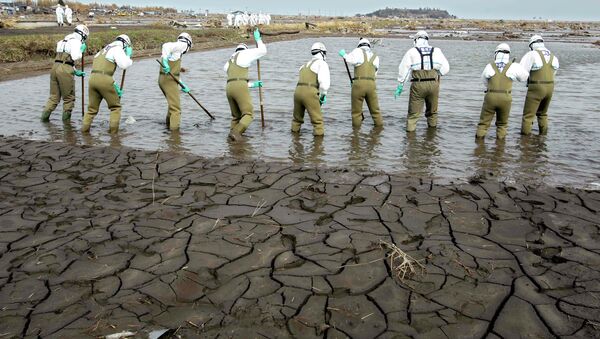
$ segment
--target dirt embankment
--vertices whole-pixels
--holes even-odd
[[[380,173],[358,173],[341,169],[313,169],[284,164],[199,158],[195,156],[104,147],[88,147],[0,138],[0,333],[6,338],[39,337],[92,338],[123,331],[135,331],[140,339],[151,329],[171,328],[183,337],[216,337],[226,333],[232,337],[422,337],[515,338],[525,333],[533,337],[597,337],[600,320],[600,303],[597,294],[600,277],[600,192],[506,183],[483,179],[456,185],[438,185],[427,179]]]

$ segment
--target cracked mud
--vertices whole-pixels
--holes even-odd
[[[396,338],[420,336],[438,338],[599,337],[600,324],[600,192],[564,188],[538,187],[484,180],[441,186],[424,179],[330,169],[310,169],[286,164],[208,160],[189,155],[80,146],[2,138],[0,142],[0,337],[84,338],[100,336],[127,330],[143,334],[157,328],[175,328],[183,337],[261,337]],[[425,273],[399,281],[380,241],[394,244],[427,267]]]

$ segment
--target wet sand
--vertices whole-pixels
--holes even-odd
[[[128,330],[146,338],[149,329],[175,328],[182,337],[305,337],[399,338],[406,337],[536,337],[598,337],[600,321],[600,192],[567,188],[498,182],[492,179],[474,178],[466,184],[438,185],[429,179],[284,164],[201,158],[192,155],[134,150],[129,148],[91,147],[3,138],[0,142],[0,331],[1,337],[94,337]],[[382,242],[394,244],[425,266],[425,272],[400,279],[388,257],[391,252]]]

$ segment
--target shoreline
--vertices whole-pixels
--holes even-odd
[[[485,179],[462,184],[439,185],[428,179],[381,173],[361,173],[341,168],[318,168],[270,162],[204,159],[195,155],[121,148],[78,146],[0,137],[0,310],[0,330],[6,337],[49,336],[91,338],[127,330],[142,336],[149,331],[168,327],[185,337],[199,336],[213,337],[226,332],[232,336],[253,337],[265,334],[282,337],[349,336],[353,337],[412,336],[518,337],[522,332],[539,337],[560,336],[594,337],[600,318],[600,301],[588,296],[597,293],[600,276],[600,191],[506,183]],[[412,269],[401,265],[401,257],[411,262]]]
[[[47,73],[52,68],[53,62],[53,58],[47,58],[47,60],[40,60],[5,63],[0,63],[0,82],[22,79]],[[293,34],[285,34],[274,36],[269,36],[265,33],[265,38],[270,42],[292,41],[309,38],[332,37],[354,37],[361,34],[347,33],[334,33],[312,32],[309,30]],[[479,35],[467,36],[444,36],[435,39],[443,41],[521,41],[521,38],[508,37],[504,36],[504,32],[488,31],[478,31]],[[190,53],[196,53],[214,50],[236,45],[241,42],[250,43],[253,41],[250,38],[237,41],[228,41],[206,42],[195,43],[193,49]],[[383,38],[394,39],[409,38],[409,34],[401,33],[390,33],[392,28],[384,32],[373,32],[372,36],[375,38]],[[147,59],[160,55],[160,49],[147,49],[149,50],[134,51],[134,60],[139,59]],[[582,43],[574,38],[568,39],[553,39],[548,41],[555,41],[567,43]],[[89,55],[85,58],[87,67],[91,67],[93,60],[93,56]],[[594,48],[598,48],[598,42],[584,42]],[[440,31],[434,29],[432,32]],[[272,34],[275,32],[266,32]]]

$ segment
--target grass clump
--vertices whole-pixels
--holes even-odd
[[[65,36],[64,34],[33,34],[29,35],[18,35],[0,38],[0,63],[5,63],[38,60],[54,57],[57,42]],[[91,55],[95,54],[105,46],[113,41],[120,34],[127,34],[132,40],[134,51],[145,50],[160,49],[163,43],[176,40],[177,36],[182,32],[182,29],[178,29],[166,27],[147,27],[140,29],[120,29],[105,31],[94,32],[92,27],[90,36],[87,43],[88,45],[87,55]],[[203,29],[201,30],[189,30],[187,31],[192,37],[195,43],[207,42],[215,39],[237,41],[239,38],[239,32],[228,29]]]

